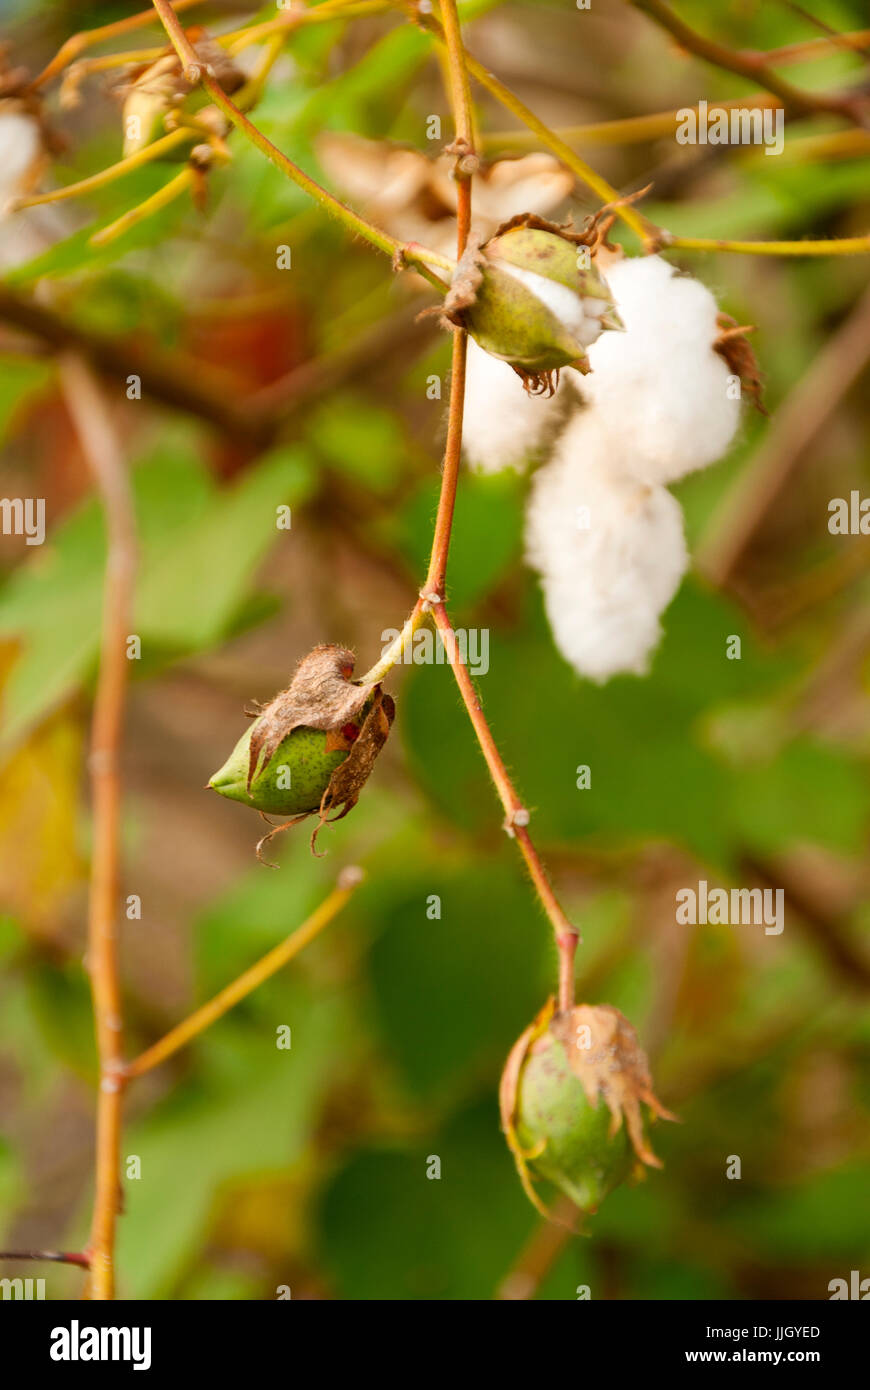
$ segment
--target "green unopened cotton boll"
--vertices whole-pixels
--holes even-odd
[[[570,1198],[582,1212],[595,1212],[605,1197],[631,1173],[634,1156],[624,1123],[611,1136],[612,1116],[601,1096],[594,1107],[587,1098],[582,1083],[571,1069],[564,1044],[547,1035],[527,1061],[520,1079],[517,1101],[516,1136],[525,1152],[539,1155],[525,1160],[532,1175],[549,1181]]]
[[[570,365],[586,369],[586,350],[606,328],[622,328],[605,280],[592,262],[585,266],[578,243],[557,233],[521,224],[495,236],[483,247],[477,265],[481,273],[472,302],[463,312],[464,325],[483,349],[510,364],[524,376],[541,377]]]
[[[253,779],[249,791],[247,785],[251,737],[256,723],[252,723],[235,747],[224,766],[210,779],[209,786],[223,796],[267,813],[293,815],[317,811],[333,771],[348,757],[346,750],[326,752],[327,732],[303,727],[296,729],[281,742],[265,767]]]
[[[603,1199],[630,1174],[642,1172],[642,1165],[662,1166],[645,1138],[641,1105],[660,1118],[675,1119],[655,1097],[647,1060],[632,1026],[618,1010],[608,1005],[580,1005],[558,1012],[552,998],[514,1045],[505,1064],[500,1086],[500,1108],[503,1128],[526,1193],[542,1214],[550,1215],[535,1186],[540,1180],[567,1195],[583,1213],[595,1212]]]

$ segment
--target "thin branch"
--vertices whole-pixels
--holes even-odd
[[[108,244],[168,205],[192,186],[194,179],[194,169],[188,165],[170,179],[152,195],[128,210],[118,218],[92,235],[89,240],[89,245],[99,248]]]
[[[620,194],[588,165],[508,88],[465,50],[465,61],[469,74],[522,123],[535,133],[542,144],[549,149],[590,189],[606,204],[619,202]],[[632,229],[645,245],[650,241],[650,225],[630,206],[619,206],[615,210],[620,218]],[[446,45],[446,36],[443,28],[434,17],[414,6],[411,11],[413,20],[438,42]]]
[[[48,192],[18,199],[10,206],[10,212],[69,199],[87,194],[104,186],[154,160],[158,160],[184,142],[193,142],[197,137],[196,131],[186,128],[170,132],[123,159],[83,179]]]
[[[91,981],[99,1068],[94,1209],[89,1244],[91,1297],[99,1300],[112,1299],[114,1291],[114,1238],[121,1193],[119,1171],[122,1088],[122,1014],[117,927],[118,912],[121,798],[120,755],[126,691],[130,668],[125,649],[131,619],[136,563],[135,515],[124,462],[108,408],[89,369],[77,356],[69,356],[61,363],[61,379],[66,403],[102,500],[106,520],[107,542],[100,660],[91,736],[90,767],[93,807],[93,842],[89,910],[87,963]]]
[[[90,1260],[87,1252],[76,1252],[33,1250],[25,1251],[0,1251],[0,1262],[11,1261],[31,1261],[61,1263],[78,1266],[87,1269],[90,1265]]]
[[[658,248],[726,252],[747,254],[790,257],[856,255],[870,253],[870,234],[849,238],[818,240],[778,241],[744,241],[674,236],[664,230],[657,244]]]
[[[497,1289],[495,1299],[502,1301],[521,1301],[533,1299],[541,1284],[576,1233],[574,1227],[577,1217],[577,1207],[568,1197],[561,1197],[554,1208],[551,1219],[539,1222],[511,1268]]]
[[[152,24],[157,18],[152,8],[132,16],[89,30],[72,35],[61,47],[55,56],[30,85],[30,89],[34,90],[44,85],[86,49],[104,41]],[[203,0],[174,0],[174,10],[180,12],[203,2]]]
[[[316,201],[331,215],[341,222],[351,234],[361,236],[373,246],[390,257],[395,265],[412,264],[422,276],[442,292],[447,288],[445,284],[429,267],[435,265],[452,271],[455,265],[450,259],[415,244],[403,243],[368,221],[321,186],[283,153],[259,130],[229,98],[215,79],[206,73],[202,80],[203,85],[218,106],[238,129],[281,171]]]
[[[477,163],[474,147],[474,123],[467,63],[455,0],[440,0],[446,48],[455,135],[453,149],[457,157],[454,171],[457,187],[457,257],[464,252],[470,228],[471,210],[471,182]]]
[[[527,828],[529,815],[512,783],[484,715],[480,701],[466,666],[461,659],[453,630],[443,602],[433,605],[433,615],[462,698],[505,812],[504,828],[516,841],[541,902],[553,928],[560,961],[559,1005],[562,1010],[572,1008],[574,995],[574,959],[579,939],[577,928],[569,921],[557,899]]]
[[[345,905],[363,878],[363,870],[350,866],[343,871],[334,890],[301,926],[230,984],[125,1067],[125,1079],[129,1081],[157,1067],[219,1019],[238,1003],[281,969],[330,924]]]
[[[674,133],[678,116],[688,111],[699,112],[698,103],[658,112],[575,126],[554,128],[551,133],[566,142],[608,145],[618,145],[653,140]],[[530,129],[509,131],[487,132],[482,138],[484,147],[489,150],[516,149],[536,149],[541,141]],[[775,108],[776,98],[766,92],[716,102],[717,109],[728,110],[750,106],[762,109]]]
[[[858,124],[864,124],[867,108],[866,99],[856,94],[808,93],[780,77],[768,63],[766,54],[734,51],[694,31],[679,18],[663,0],[629,0],[635,7],[672,35],[683,48],[719,68],[734,73],[762,86],[779,98],[790,112],[803,115],[827,112],[842,116]]]
[[[430,269],[431,264],[452,270],[454,263],[448,259],[418,246],[403,243],[368,221],[321,186],[283,153],[257,128],[228,96],[209,69],[201,63],[185,35],[167,0],[153,0],[157,12],[185,70],[186,80],[200,83],[228,118],[274,165],[345,226],[351,234],[360,236],[392,259],[394,265],[413,264],[420,274],[443,293],[446,284]]]
[[[154,8],[179,58],[185,80],[194,85],[198,84],[208,68],[200,60],[168,0],[152,0]]]

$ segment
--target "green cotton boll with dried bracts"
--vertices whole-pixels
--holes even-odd
[[[270,761],[256,775],[248,788],[247,781],[251,741],[255,725],[246,730],[223,767],[213,775],[208,785],[222,796],[242,803],[265,813],[292,815],[317,812],[334,770],[347,759],[351,741],[360,733],[358,727],[350,725],[348,747],[327,751],[328,733],[308,728],[297,728],[280,743]]]
[[[619,1011],[609,1006],[580,1005],[559,1013],[551,999],[533,1024],[525,1030],[509,1055],[502,1078],[500,1094],[501,1122],[528,1197],[543,1214],[550,1215],[535,1186],[542,1181],[567,1196],[582,1213],[593,1214],[611,1191],[632,1175],[639,1176],[646,1166],[662,1166],[645,1139],[640,1106],[643,1102],[656,1117],[675,1119],[654,1096],[647,1060],[633,1028]]]
[[[594,1212],[606,1196],[629,1176],[633,1165],[631,1145],[624,1125],[611,1135],[611,1116],[605,1105],[590,1105],[579,1078],[573,1073],[565,1046],[557,1038],[547,1038],[541,1050],[530,1056],[524,1069],[515,1122],[516,1136],[523,1151],[532,1156],[527,1160],[530,1171],[565,1193],[582,1212]]]
[[[274,814],[292,817],[285,824],[274,827],[257,845],[257,855],[271,837],[313,814],[320,818],[310,840],[313,852],[319,830],[327,822],[343,818],[353,809],[389,734],[395,712],[394,702],[377,684],[353,682],[354,655],[337,644],[321,644],[300,661],[289,685],[266,705],[207,785],[223,796],[257,810],[263,815]]]
[[[458,265],[444,307],[448,320],[464,327],[485,351],[511,365],[533,391],[552,390],[552,375],[567,366],[587,371],[586,349],[607,329],[622,329],[608,285],[592,260],[592,251],[582,234],[571,234],[543,220],[526,216],[508,223],[482,246],[472,243]]]

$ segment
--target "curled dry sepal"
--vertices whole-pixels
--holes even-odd
[[[229,130],[229,123],[216,106],[210,104],[206,92],[184,77],[180,60],[172,48],[167,48],[166,53],[152,63],[129,66],[112,90],[114,95],[123,101],[124,157],[129,157],[167,133],[169,127],[166,122],[173,112],[182,110],[187,118],[195,117],[203,129],[221,137]],[[244,85],[245,75],[221,46],[197,26],[186,30],[188,38],[195,41],[197,54],[213,73],[226,93],[231,94]],[[77,88],[67,83],[64,90],[66,106],[77,101]],[[170,157],[173,161],[187,159],[187,152],[175,152]]]
[[[553,394],[560,369],[571,365],[582,372],[588,369],[586,350],[605,329],[620,329],[622,325],[605,281],[592,261],[598,238],[595,229],[578,233],[525,213],[502,225],[483,245],[473,236],[458,264],[443,305],[443,315],[451,325],[463,327],[490,354],[510,364],[531,394]]]
[[[523,1032],[507,1058],[500,1086],[501,1123],[527,1195],[543,1216],[552,1216],[535,1190],[534,1181],[543,1179],[568,1196],[582,1213],[594,1213],[606,1195],[630,1175],[641,1176],[644,1165],[662,1167],[644,1136],[641,1105],[646,1104],[656,1117],[675,1120],[654,1095],[648,1063],[634,1030],[619,1010],[607,1005],[582,1005],[558,1013],[551,998],[532,1024]]]
[[[271,837],[315,813],[319,818],[310,840],[313,853],[322,824],[343,818],[353,809],[389,734],[395,712],[394,700],[377,685],[353,683],[354,653],[336,644],[321,644],[300,661],[290,685],[260,710],[254,724],[246,731],[222,768],[212,777],[208,785],[222,795],[266,813],[289,815],[291,819],[273,828],[257,845],[257,856]]]

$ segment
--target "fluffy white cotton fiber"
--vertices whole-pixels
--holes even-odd
[[[563,372],[558,395],[551,400],[527,396],[512,370],[470,342],[464,450],[471,464],[483,472],[523,464],[537,449],[551,452],[551,459],[533,475],[526,521],[527,559],[540,575],[546,610],[557,647],[580,675],[601,682],[620,672],[644,673],[661,634],[659,617],[676,592],[688,564],[681,508],[664,486],[722,457],[739,423],[740,399],[728,366],[713,345],[719,333],[716,301],[704,284],[681,274],[659,256],[609,260],[603,271],[626,331],[602,333],[587,349],[591,373]]]
[[[463,447],[467,461],[477,472],[490,473],[509,467],[520,469],[551,434],[564,415],[568,385],[563,381],[553,397],[530,396],[525,390],[521,379],[510,366],[481,349],[473,339],[469,338],[463,428]]]
[[[605,274],[626,332],[603,334],[588,350],[592,372],[581,380],[582,395],[609,420],[615,441],[632,452],[634,474],[648,482],[668,483],[717,460],[729,446],[739,422],[740,401],[729,387],[729,367],[712,346],[719,332],[716,302],[709,290],[695,279],[677,274],[672,266],[657,256],[626,258],[609,265]]]
[[[595,410],[577,413],[561,437],[552,461],[535,473],[529,502],[526,527],[527,558],[540,575],[546,610],[557,648],[579,673],[600,682],[619,672],[644,673],[660,635],[659,615],[675,594],[688,563],[681,510],[675,499],[662,486],[642,484],[628,471],[631,459],[616,451],[606,423]]]

